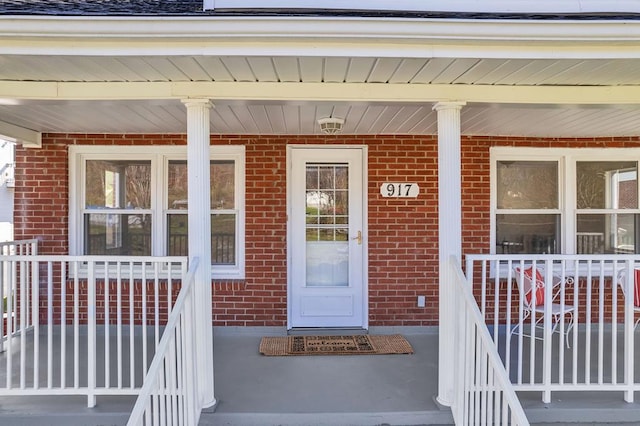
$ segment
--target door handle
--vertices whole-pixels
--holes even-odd
[[[357,236],[352,238],[352,240],[357,240],[358,245],[361,245],[362,243],[362,235],[361,231],[358,231],[357,234]]]

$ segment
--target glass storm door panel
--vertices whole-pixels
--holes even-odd
[[[293,148],[291,152],[292,166],[290,173],[291,204],[290,231],[290,258],[289,327],[365,327],[365,274],[363,262],[365,248],[363,222],[363,150],[356,148]]]

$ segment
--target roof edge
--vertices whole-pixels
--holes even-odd
[[[0,16],[0,54],[28,54],[103,55],[181,55],[204,54],[303,56],[402,56],[406,57],[445,56],[449,49],[457,55],[496,57],[560,57],[609,58],[638,57],[637,45],[640,41],[640,21],[578,21],[397,19],[350,17],[131,17],[88,17]],[[313,40],[314,49],[309,49],[309,40]]]

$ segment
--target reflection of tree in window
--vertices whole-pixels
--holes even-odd
[[[578,162],[576,166],[577,194],[577,209],[628,208],[637,208],[637,189],[636,162]]]
[[[559,207],[558,161],[498,161],[497,166],[497,208],[501,211],[496,216],[496,243],[498,252],[505,253],[554,253],[560,250],[559,242],[560,228],[560,215],[553,211]],[[526,210],[537,210],[537,212],[523,212]]]
[[[558,207],[558,174],[557,161],[500,161],[497,168],[498,180],[497,205],[498,209],[553,209]]]
[[[637,184],[637,163],[629,161],[578,161],[576,165],[576,184],[577,230],[576,241],[577,252],[586,254],[597,253],[631,253],[636,251],[637,214],[629,213],[627,209],[636,209],[638,205]],[[599,212],[593,210],[606,210]]]
[[[115,161],[91,160],[86,162],[85,199],[85,254],[108,254],[149,255],[151,251],[151,214],[132,214],[121,210],[138,209],[149,209],[151,205],[151,163],[147,161]],[[107,214],[103,212],[108,209],[117,211]]]
[[[211,209],[231,209],[235,208],[235,202],[234,198],[235,190],[235,184],[234,179],[235,175],[234,166],[234,161],[213,161],[211,167],[211,175],[212,179],[211,192]]]
[[[348,228],[348,166],[344,164],[320,164],[308,163],[306,169],[306,205],[307,241],[346,241]]]

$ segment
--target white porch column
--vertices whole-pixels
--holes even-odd
[[[462,230],[461,219],[461,144],[460,111],[465,102],[441,102],[434,105],[434,109],[437,113],[438,127],[438,183],[439,235],[439,337],[438,402],[449,407],[453,404],[454,395],[455,343],[453,338],[455,330],[455,309],[454,300],[450,287],[451,279],[448,266],[449,258],[453,255],[461,259]]]
[[[189,99],[183,101],[187,109],[187,154],[188,176],[188,224],[189,258],[198,257],[200,262],[195,281],[197,326],[194,331],[197,344],[197,375],[199,379],[198,387],[200,396],[200,402],[203,407],[210,407],[216,404],[214,393],[213,350],[212,325],[211,256],[210,149],[210,99]]]

